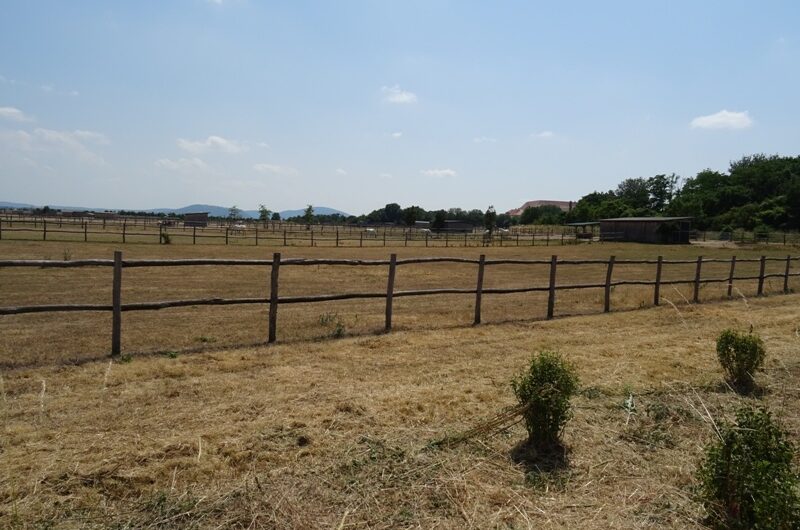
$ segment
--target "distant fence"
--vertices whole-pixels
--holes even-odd
[[[124,222],[98,220],[78,222],[74,219],[54,220],[39,220],[31,219],[11,221],[0,219],[0,241],[5,238],[48,241],[95,241],[125,243],[131,242],[156,244],[161,243],[197,244],[206,241],[228,245],[249,245],[329,247],[362,247],[414,246],[439,247],[544,246],[574,244],[580,241],[574,232],[556,231],[551,226],[538,232],[525,233],[496,231],[492,234],[477,232],[466,233],[425,231],[413,228],[391,227],[330,226],[318,225],[311,227],[287,223],[250,223],[245,229],[221,225],[204,228],[180,226],[159,226],[155,223],[138,225],[129,226]],[[24,234],[28,237],[9,236],[15,233]]]
[[[510,231],[499,229],[488,235],[478,226],[471,232],[434,232],[413,227],[386,225],[375,226],[346,224],[336,225],[308,225],[278,221],[243,221],[245,228],[239,228],[234,224],[212,220],[207,227],[185,226],[181,220],[169,219],[167,225],[160,225],[157,218],[133,218],[107,219],[30,217],[6,214],[0,216],[0,239],[76,242],[201,244],[248,245],[327,247],[448,247],[543,246],[577,244],[583,242],[614,242],[622,239],[623,232],[609,232],[585,234],[576,231],[573,227],[554,225],[528,225],[511,227]],[[737,230],[729,232],[692,231],[691,239],[699,241],[728,241],[740,244],[800,245],[800,234],[795,232],[751,232]]]
[[[660,305],[660,290],[663,285],[693,284],[693,303],[700,303],[700,285],[712,283],[727,283],[727,297],[732,297],[734,281],[757,280],[757,295],[762,297],[766,278],[783,278],[783,293],[789,293],[789,277],[800,276],[800,272],[791,272],[792,261],[800,260],[800,256],[750,258],[737,260],[736,256],[726,259],[705,259],[701,256],[694,260],[667,260],[660,256],[656,259],[618,260],[612,255],[608,260],[592,259],[559,259],[555,254],[548,260],[502,259],[487,260],[484,254],[477,259],[440,257],[397,259],[396,254],[391,254],[389,260],[328,259],[282,258],[280,253],[275,253],[272,260],[202,259],[145,259],[123,260],[122,252],[116,250],[113,260],[97,259],[66,261],[44,260],[0,260],[0,268],[23,267],[56,268],[111,267],[113,271],[111,304],[59,304],[7,307],[0,307],[0,315],[14,315],[32,313],[89,311],[112,311],[112,330],[111,355],[115,356],[121,354],[121,336],[122,312],[131,311],[157,310],[174,307],[251,304],[267,304],[269,308],[267,343],[276,342],[278,307],[283,304],[327,302],[341,300],[385,298],[385,332],[392,330],[393,298],[454,294],[475,295],[473,324],[480,324],[482,297],[486,295],[537,292],[548,292],[546,319],[552,319],[555,313],[556,290],[604,289],[603,312],[610,312],[612,286],[653,286],[653,305]],[[267,298],[210,298],[143,302],[123,304],[121,290],[123,269],[141,267],[171,267],[175,266],[262,266],[270,268],[270,292]],[[385,292],[359,292],[298,296],[279,296],[279,276],[281,267],[312,265],[345,266],[388,266],[387,287]],[[477,279],[475,289],[453,288],[425,289],[398,291],[394,289],[396,267],[401,266],[431,263],[477,264]],[[549,265],[549,282],[547,286],[536,286],[505,288],[484,288],[485,267],[498,265]],[[603,265],[606,270],[604,283],[569,284],[558,285],[556,281],[558,266]],[[655,265],[654,280],[613,280],[614,265]],[[695,264],[695,275],[689,279],[662,280],[663,266],[672,264]],[[729,274],[723,278],[702,278],[702,266],[707,263],[729,263]],[[736,276],[736,264],[745,262],[760,263],[759,274],[754,276]],[[766,274],[767,261],[785,262],[785,272]]]

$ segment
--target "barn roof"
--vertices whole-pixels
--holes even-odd
[[[639,222],[667,222],[672,221],[689,220],[693,217],[623,217],[621,218],[617,218],[601,219],[601,221],[616,221]]]

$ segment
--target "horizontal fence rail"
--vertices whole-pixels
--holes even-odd
[[[603,304],[605,313],[610,311],[612,288],[619,286],[654,286],[653,305],[660,305],[660,288],[667,285],[690,284],[694,286],[692,302],[699,303],[700,285],[715,283],[727,283],[727,296],[731,298],[734,282],[757,280],[757,296],[763,296],[765,279],[783,278],[783,293],[789,293],[789,278],[800,276],[800,272],[792,272],[792,262],[800,260],[800,256],[765,256],[741,259],[704,258],[667,260],[660,256],[656,259],[616,259],[615,255],[607,259],[559,259],[555,254],[549,259],[488,259],[482,254],[478,259],[445,257],[399,258],[393,253],[388,260],[283,258],[276,252],[271,260],[235,259],[138,259],[124,260],[121,251],[115,251],[113,259],[55,260],[0,260],[0,269],[25,267],[52,268],[113,267],[111,304],[54,304],[0,307],[0,315],[13,315],[56,312],[112,311],[112,335],[111,354],[115,356],[121,353],[122,312],[156,310],[179,307],[258,304],[269,306],[267,343],[277,341],[277,317],[279,305],[382,298],[386,300],[385,331],[392,330],[393,298],[444,295],[475,295],[475,324],[481,323],[481,306],[483,295],[548,292],[547,319],[554,318],[556,291],[591,289],[604,289]],[[128,303],[123,303],[121,289],[124,269],[129,268],[176,266],[246,266],[270,268],[270,293],[268,297],[222,298],[204,298]],[[280,268],[290,266],[308,266],[313,265],[340,266],[388,266],[387,290],[378,292],[358,292],[292,296],[279,296]],[[465,264],[478,265],[476,288],[439,288],[408,290],[394,290],[396,266],[432,263]],[[485,267],[501,265],[532,265],[549,267],[549,285],[484,288]],[[606,267],[605,282],[557,284],[558,266],[602,265]],[[654,280],[613,279],[614,266],[643,265],[656,265]],[[692,278],[663,280],[662,275],[664,265],[686,265],[695,264],[695,273]],[[727,277],[702,278],[702,266],[709,263],[731,264]],[[759,275],[735,275],[736,264],[759,263]],[[785,266],[782,273],[766,273],[766,262],[783,262]]]

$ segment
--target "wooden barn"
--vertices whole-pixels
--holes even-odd
[[[600,239],[606,241],[618,241],[665,244],[688,244],[692,232],[691,225],[691,217],[629,217],[623,218],[600,219]]]
[[[472,233],[474,229],[474,225],[470,223],[465,221],[455,220],[445,220],[443,228],[439,230],[435,230],[433,231],[452,233]]]
[[[198,212],[194,213],[188,213],[184,214],[184,226],[189,227],[207,227],[208,223],[208,212]]]

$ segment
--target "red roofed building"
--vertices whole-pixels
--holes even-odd
[[[506,213],[511,216],[520,216],[525,209],[544,206],[554,206],[559,208],[563,211],[570,212],[574,204],[572,201],[537,200],[525,202],[521,207],[510,210]]]

